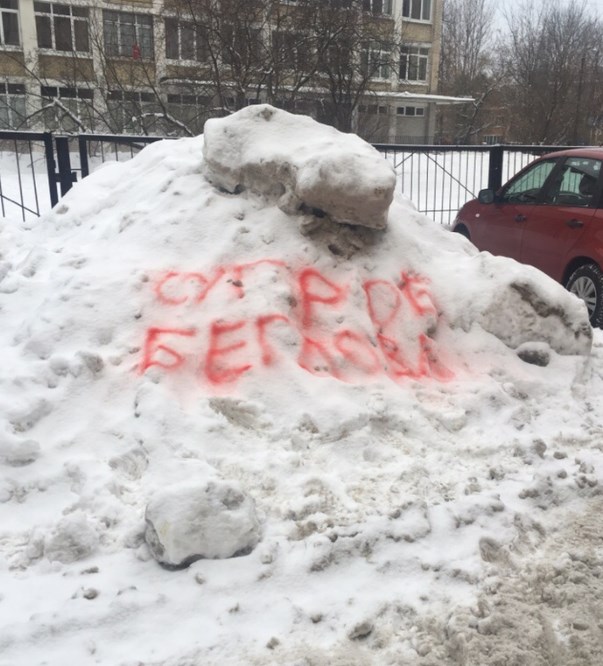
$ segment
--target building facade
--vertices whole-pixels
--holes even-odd
[[[0,127],[4,129],[43,129],[71,133],[76,131],[171,135],[200,133],[206,118],[231,112],[248,104],[268,102],[296,112],[306,113],[346,131],[355,131],[372,142],[430,142],[435,131],[435,106],[456,101],[437,96],[442,0],[159,0],[134,0],[130,2],[76,0],[60,3],[37,0],[0,0]]]

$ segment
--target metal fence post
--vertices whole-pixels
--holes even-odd
[[[493,146],[489,152],[488,188],[493,190],[496,192],[501,187],[502,183],[503,156],[504,153],[503,146]]]
[[[51,133],[45,132],[43,136],[47,173],[47,177],[51,204],[54,207],[58,202],[58,193],[55,173],[56,165],[54,157],[53,142],[53,137]]]
[[[89,175],[88,148],[88,141],[86,137],[81,134],[78,139],[81,173],[81,177],[84,178]]]
[[[69,139],[66,137],[57,137],[55,140],[57,154],[58,168],[58,179],[60,184],[61,194],[63,196],[67,193],[77,179],[75,172],[72,172],[70,160],[69,147]]]

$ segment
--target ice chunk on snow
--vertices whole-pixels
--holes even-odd
[[[49,560],[64,563],[70,563],[86,558],[98,548],[99,540],[97,532],[84,513],[79,512],[68,516],[59,521],[51,535],[44,540],[44,554]]]
[[[527,267],[523,267],[525,273],[518,279],[513,279],[496,293],[494,293],[490,304],[482,314],[480,322],[484,329],[496,336],[511,348],[515,348],[529,342],[533,343],[542,342],[547,344],[559,354],[575,354],[587,356],[590,352],[592,341],[592,332],[584,304],[551,280],[542,275],[537,275]]]
[[[147,505],[146,514],[147,527],[145,537],[152,554],[160,563],[169,568],[186,567],[195,560],[203,558],[222,559],[245,553],[254,548],[260,537],[260,524],[256,515],[254,501],[235,484],[220,480],[211,480],[206,482],[198,481],[174,485],[157,492]]]
[[[392,200],[396,180],[393,168],[374,148],[355,135],[342,133],[331,127],[320,124],[308,117],[291,114],[267,105],[255,105],[246,108],[229,117],[207,121],[204,130],[205,175],[211,183],[230,192],[248,189],[277,200],[279,207],[290,213],[300,210],[316,209],[326,213],[333,221],[381,229],[386,227],[388,210]]]

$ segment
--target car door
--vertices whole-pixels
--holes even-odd
[[[544,189],[541,204],[526,219],[522,236],[520,260],[536,267],[557,280],[561,280],[572,247],[576,245],[592,223],[596,208],[595,194],[598,190],[601,173],[601,160],[584,157],[565,157],[557,170]]]
[[[487,250],[494,254],[505,256],[520,260],[522,240],[526,221],[536,215],[540,204],[542,189],[558,163],[556,157],[534,163],[521,172],[505,186],[495,202],[484,209],[485,223],[473,226],[472,240],[480,250]]]

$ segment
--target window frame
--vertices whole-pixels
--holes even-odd
[[[164,16],[165,46],[165,59],[171,61],[178,61],[186,63],[203,63],[209,60],[208,46],[203,31],[203,26],[197,25],[192,19],[173,16]],[[190,27],[194,40],[193,49],[194,57],[192,58],[183,56],[183,47],[185,43],[185,39],[183,39],[183,30]],[[176,44],[169,45],[168,42],[168,23],[175,23],[176,36]],[[169,54],[175,45],[177,54],[176,58]]]
[[[60,100],[63,105],[75,116],[81,119],[86,115],[85,119],[90,129],[94,129],[95,119],[94,90],[90,88],[75,86],[64,86],[57,85],[53,86],[40,86],[40,96],[44,104],[44,100],[50,101],[56,99]],[[61,108],[55,105],[50,109],[46,109],[47,112],[53,111],[53,122],[56,126],[53,131],[72,131],[73,127],[65,129],[63,122],[63,117],[57,116]],[[46,128],[51,124],[45,115],[44,118]],[[72,107],[75,103],[75,109]],[[77,123],[74,123],[78,129]]]
[[[0,114],[6,109],[6,114],[7,122],[3,123],[0,117],[0,129],[15,130],[26,126],[27,120],[27,93],[25,83],[20,83],[0,82]],[[23,109],[18,109],[14,102],[19,102]],[[16,123],[15,114],[19,115],[19,122]],[[5,123],[7,127],[2,127]]]
[[[90,20],[89,7],[76,5],[34,0],[34,16],[38,48],[43,51],[49,51],[63,53],[91,53],[90,38]],[[69,23],[70,48],[59,48],[57,41],[57,23],[59,19],[67,19]],[[40,24],[43,18],[47,17],[51,46],[40,45]],[[78,48],[78,31],[75,26],[85,25],[85,36],[86,48]],[[70,9],[68,14],[57,11],[58,6]],[[41,5],[48,7],[48,11],[42,11]],[[87,12],[79,16],[77,12]]]
[[[433,23],[433,9],[434,0],[402,0],[402,7],[401,11],[403,20],[414,22],[427,23]],[[412,15],[417,13],[414,9],[418,8],[419,19],[418,17]],[[428,18],[424,17],[428,14]]]
[[[171,116],[177,120],[183,123],[190,129],[202,132],[205,120],[209,117],[211,110],[211,99],[210,95],[187,92],[168,92],[166,95],[166,102],[168,110]]]
[[[393,12],[393,0],[362,0],[362,8],[365,13],[371,14],[374,16],[387,17],[391,17]],[[381,9],[378,9],[380,5]]]
[[[421,118],[421,119],[425,117],[425,107],[421,106],[416,106],[406,105],[397,107],[396,111],[397,115],[405,117],[414,118]],[[412,113],[408,112],[412,109]]]
[[[392,71],[392,48],[387,48],[386,45],[376,42],[370,42],[363,45],[361,51],[361,69],[365,75],[371,79],[369,80],[388,81],[391,79]],[[375,53],[378,57],[379,62],[374,74],[369,73],[373,69]]]
[[[307,35],[301,31],[280,30],[276,30],[271,33],[271,45],[273,56],[284,71],[301,72],[307,71],[309,64],[309,56],[308,51],[309,47]]]
[[[136,133],[140,133],[141,128],[132,122],[132,118],[140,115],[151,117],[160,111],[160,100],[155,92],[147,90],[136,90],[108,89],[106,103],[109,114],[118,124],[120,128],[120,132]]]
[[[222,36],[222,40],[220,57],[222,64],[232,67],[235,63],[236,58],[231,57],[235,55],[240,58],[241,62],[246,63],[250,60],[259,61],[262,57],[262,50],[266,45],[263,39],[261,27],[250,28],[249,35],[250,39],[245,39],[246,35],[242,34],[236,30],[240,27],[226,21],[221,23],[220,27]],[[236,48],[237,44],[245,48]]]
[[[0,0],[0,48],[4,50],[19,49],[22,47],[21,29],[18,0]],[[7,17],[14,17],[16,22],[15,31],[16,29],[16,43],[6,43],[6,34],[7,30],[6,21]]]
[[[411,44],[400,47],[399,80],[411,84],[428,84],[430,73],[430,60],[431,50],[429,45],[423,44]],[[415,67],[417,74],[417,78],[408,78],[411,71],[413,59],[416,59]],[[425,78],[420,78],[422,62],[424,64]],[[403,76],[403,62],[406,61],[405,71]],[[411,52],[416,50],[416,53]],[[420,52],[425,51],[425,53]]]
[[[151,61],[155,59],[154,18],[153,14],[145,14],[137,12],[131,12],[108,9],[103,9],[103,42],[106,55],[110,58],[127,58]],[[128,43],[131,37],[133,39],[132,44]]]

